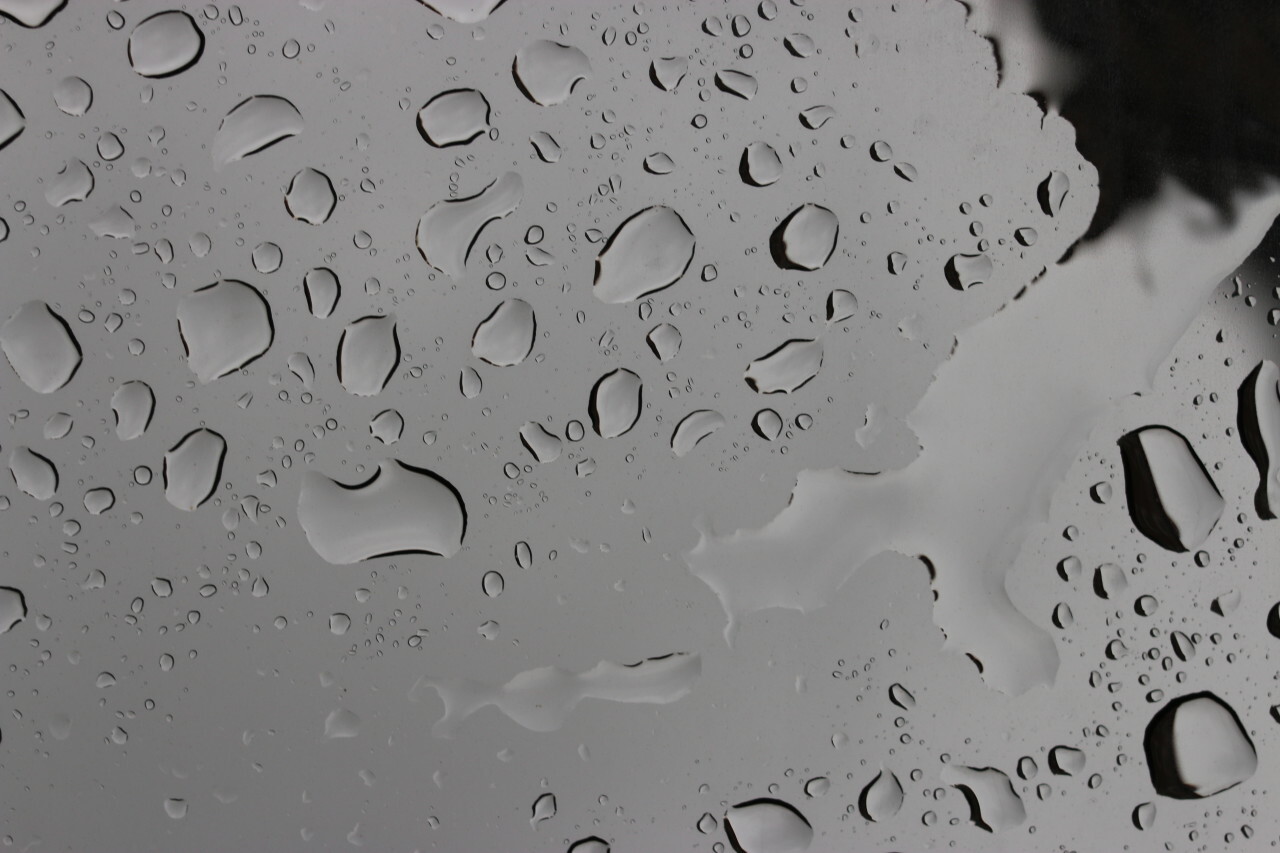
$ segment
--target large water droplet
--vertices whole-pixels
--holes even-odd
[[[140,22],[130,35],[128,46],[129,61],[134,71],[143,77],[160,78],[175,75],[194,65],[199,60],[204,48],[204,36],[192,17],[183,11],[172,10],[154,14]]]
[[[1180,552],[1194,549],[1206,539],[1217,523],[1225,507],[1225,502],[1202,463],[1185,437],[1168,427],[1148,426],[1127,434],[1119,440],[1125,476],[1126,492],[1130,515],[1136,527],[1150,539],[1168,550]]]
[[[339,382],[347,392],[360,396],[373,396],[381,392],[393,376],[401,354],[395,314],[379,316],[367,316],[356,320],[346,326],[339,341],[337,355],[337,369]]]
[[[943,782],[959,789],[964,795],[970,809],[970,820],[977,826],[989,832],[999,832],[1022,824],[1026,817],[1025,807],[1015,791],[1007,775],[1001,771],[990,767],[978,768],[955,765],[949,765],[943,769],[940,775]]]
[[[5,586],[0,586],[0,633],[6,633],[26,618],[27,608],[24,594],[16,588]]]
[[[430,145],[441,148],[469,143],[489,129],[490,104],[482,93],[474,89],[455,89],[439,93],[426,103],[417,113],[417,125],[420,134]]]
[[[0,150],[5,147],[22,133],[26,126],[25,117],[21,110],[4,89],[0,91]]]
[[[1158,794],[1177,799],[1189,799],[1209,797],[1233,787],[1250,778],[1256,770],[1258,762],[1255,748],[1234,710],[1211,692],[1200,692],[1176,698],[1159,710],[1148,725],[1144,737],[1144,747],[1151,781]]]
[[[775,263],[781,268],[813,271],[822,268],[833,254],[839,231],[838,219],[832,211],[817,204],[807,203],[794,210],[777,226],[770,240],[770,250]]]
[[[582,699],[591,698],[623,703],[669,704],[688,694],[701,671],[701,660],[698,654],[679,653],[626,665],[603,661],[580,675],[557,667],[543,667],[519,673],[504,685],[493,686],[466,679],[420,679],[409,695],[415,701],[420,686],[436,689],[444,705],[444,714],[431,728],[436,737],[450,737],[456,726],[481,708],[492,705],[522,727],[537,732],[555,731],[563,725],[568,715]]]
[[[473,354],[478,358],[496,366],[513,366],[523,361],[532,350],[536,333],[536,318],[532,307],[522,299],[511,299],[503,302],[486,318],[477,327],[473,335],[471,345]]]
[[[674,431],[671,440],[671,447],[677,457],[682,457],[692,451],[695,445],[724,426],[725,418],[719,413],[712,410],[699,410],[691,413],[681,420]]]
[[[26,447],[20,446],[13,449],[10,454],[9,463],[11,474],[15,483],[21,491],[34,498],[43,501],[51,499],[57,490],[59,477],[56,467],[50,460]]]
[[[43,301],[35,300],[23,304],[0,328],[0,347],[9,363],[22,381],[33,390],[43,394],[51,393],[66,385],[75,374],[82,360],[81,349],[68,324]]]
[[[506,0],[419,0],[423,5],[441,15],[459,23],[466,24],[478,23],[486,18]]]
[[[309,310],[316,318],[326,318],[331,315],[338,301],[341,290],[340,282],[336,274],[330,269],[323,267],[310,269],[304,276],[304,290]]]
[[[539,463],[550,463],[559,457],[562,451],[562,440],[548,431],[539,423],[531,421],[523,425],[519,432],[521,442]]]
[[[987,254],[956,254],[949,259],[945,267],[944,273],[949,284],[957,290],[966,290],[976,285],[984,283],[990,280],[994,271],[993,262]]]
[[[0,0],[0,15],[8,18],[27,28],[34,28],[42,26],[46,23],[60,10],[66,5],[67,0]]]
[[[561,103],[568,99],[577,84],[591,76],[591,67],[587,55],[577,48],[547,40],[538,40],[527,45],[517,53],[513,66],[513,76],[520,91],[535,104],[549,106]]]
[[[638,375],[624,368],[619,368],[603,376],[592,388],[589,403],[589,413],[595,432],[606,439],[623,435],[633,427],[639,418],[642,406],[643,384]]]
[[[112,395],[111,404],[115,420],[116,437],[124,441],[132,440],[141,436],[150,424],[155,409],[155,397],[150,385],[139,380],[124,382]]]
[[[226,443],[222,435],[206,428],[200,428],[189,433],[164,455],[163,474],[166,500],[173,506],[186,511],[193,511],[212,496],[220,481],[222,468],[227,449]]]
[[[687,270],[692,260],[696,244],[694,236],[681,216],[668,206],[653,206],[632,215],[617,228],[597,257],[593,292],[601,301],[613,304],[631,301],[674,285]]]
[[[484,228],[491,222],[508,216],[518,207],[523,196],[523,181],[518,173],[506,172],[478,193],[467,198],[443,200],[434,205],[420,218],[416,233],[416,244],[421,255],[428,264],[454,278],[462,276],[471,251]]]
[[[313,168],[304,168],[295,174],[291,180],[284,197],[286,208],[294,219],[312,225],[321,225],[327,221],[336,207],[337,197],[331,180],[325,173]]]
[[[820,340],[795,339],[787,342],[768,354],[751,362],[744,374],[747,384],[758,393],[790,393],[796,391],[816,376],[821,367],[823,359],[823,346]]]
[[[303,474],[298,503],[298,519],[311,546],[323,558],[332,564],[347,565],[381,556],[402,553],[421,553],[452,557],[461,547],[468,517],[461,496],[449,482],[433,472],[393,460],[381,461],[376,472],[363,483],[346,485],[313,470]]]
[[[858,807],[864,818],[874,822],[882,822],[895,816],[900,810],[904,800],[904,792],[896,775],[882,766],[878,773],[860,794]]]
[[[211,144],[212,157],[216,169],[264,150],[303,131],[305,123],[301,114],[293,103],[283,97],[271,95],[254,95],[234,106],[222,120]]]
[[[1255,508],[1261,518],[1272,519],[1280,515],[1280,367],[1270,360],[1263,360],[1249,374],[1239,389],[1238,424],[1242,442],[1258,468],[1260,480],[1255,496]]]
[[[241,369],[265,353],[274,339],[274,326],[269,305],[257,289],[243,282],[229,279],[219,281],[194,291],[180,302],[177,311],[177,319],[189,366],[201,383],[207,383]]]
[[[738,853],[800,853],[807,850],[812,843],[814,832],[808,821],[799,811],[789,804],[777,799],[763,798],[737,804],[726,812],[724,820],[725,828],[731,844]]]

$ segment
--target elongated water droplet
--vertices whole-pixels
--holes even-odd
[[[681,420],[674,431],[671,440],[671,447],[677,457],[682,457],[692,451],[695,445],[724,426],[725,418],[719,413],[712,410],[699,410],[691,413]]]
[[[340,282],[337,276],[331,269],[320,267],[309,270],[304,276],[304,288],[308,307],[313,316],[320,318],[326,318],[331,315],[339,299],[341,290]]]
[[[0,90],[0,151],[22,133],[26,125],[25,117],[22,111],[12,99],[5,90]]]
[[[189,433],[164,455],[163,475],[166,500],[180,510],[193,511],[212,496],[220,482],[223,463],[228,448],[222,434],[201,427]]]
[[[762,798],[737,804],[726,811],[724,823],[730,842],[738,853],[800,853],[809,849],[813,839],[813,830],[807,819],[794,807],[780,800],[769,798]]]
[[[223,119],[211,143],[211,150],[215,169],[262,151],[303,131],[305,123],[300,112],[288,99],[274,95],[254,95],[234,106]]]
[[[521,442],[539,463],[550,463],[560,456],[562,449],[562,440],[548,431],[539,423],[531,421],[523,425],[519,432]]]
[[[349,393],[361,396],[373,396],[381,392],[393,376],[401,354],[395,314],[379,316],[366,316],[347,325],[339,341],[337,356],[337,371],[340,384]]]
[[[1015,791],[1007,775],[1001,771],[990,767],[976,768],[950,764],[941,771],[942,782],[960,789],[968,802],[971,822],[989,832],[999,832],[1022,824],[1026,817],[1025,807]]]
[[[21,491],[34,498],[43,501],[51,499],[56,492],[59,482],[59,477],[56,467],[49,459],[24,446],[18,446],[10,452],[9,463],[11,474],[15,483]]]
[[[27,617],[27,607],[24,594],[16,588],[5,586],[0,586],[0,633],[6,633]]]
[[[839,232],[839,224],[836,215],[830,209],[809,202],[792,211],[777,227],[770,240],[770,248],[773,259],[780,268],[812,271],[822,268],[833,254]]]
[[[605,438],[613,438],[623,435],[633,427],[639,418],[642,406],[643,383],[638,375],[623,367],[604,375],[592,388],[589,403],[589,412],[593,427],[597,434]]]
[[[417,126],[420,134],[430,145],[440,148],[468,144],[488,130],[491,112],[489,102],[482,93],[474,89],[453,89],[436,94],[417,113]]]
[[[1263,360],[1251,371],[1239,389],[1238,424],[1242,442],[1258,469],[1260,481],[1255,494],[1255,508],[1262,519],[1273,519],[1280,515],[1280,367],[1270,360]]]

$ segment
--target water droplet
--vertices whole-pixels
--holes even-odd
[[[783,171],[783,164],[776,150],[766,142],[758,141],[751,143],[744,148],[739,165],[739,174],[743,181],[752,186],[761,187],[769,186],[781,178]]]
[[[420,134],[430,145],[440,148],[468,144],[487,131],[490,125],[490,104],[482,93],[474,89],[454,89],[439,93],[429,100],[417,113],[417,126]]]
[[[304,168],[295,174],[291,180],[284,197],[286,208],[293,219],[312,225],[321,225],[329,219],[336,207],[337,197],[331,180],[324,172],[311,168]]]
[[[695,445],[724,426],[726,420],[720,413],[710,410],[699,410],[691,413],[681,420],[674,431],[671,440],[671,448],[677,457],[682,457],[692,451]]]
[[[943,782],[959,789],[964,793],[970,809],[970,819],[976,826],[989,832],[999,832],[1022,824],[1026,817],[1025,807],[1015,791],[1007,775],[1001,771],[990,767],[978,768],[953,765],[947,765],[940,774]]]
[[[82,78],[71,76],[62,79],[55,86],[53,92],[54,101],[59,110],[68,115],[76,117],[85,115],[91,107],[93,100],[93,91],[91,86]]]
[[[27,617],[27,607],[24,594],[16,588],[5,586],[0,586],[0,633],[6,633]]]
[[[513,76],[520,91],[531,101],[541,106],[549,106],[561,103],[568,99],[578,83],[589,78],[592,70],[587,55],[577,48],[547,40],[538,40],[527,45],[517,53],[513,67]]]
[[[443,200],[429,208],[419,220],[416,235],[416,244],[424,261],[454,279],[464,275],[468,258],[481,233],[489,223],[507,216],[518,207],[523,196],[523,181],[517,173],[506,172],[478,193],[467,198]]]
[[[1250,778],[1257,769],[1257,756],[1254,746],[1233,709],[1212,693],[1200,692],[1173,699],[1154,715],[1145,732],[1144,745],[1151,781],[1158,794],[1177,799],[1188,799],[1209,797],[1233,787]]]
[[[21,134],[26,127],[25,116],[21,110],[4,89],[0,91],[0,151]]]
[[[304,276],[304,288],[308,307],[313,316],[324,319],[330,316],[338,301],[341,290],[339,279],[331,269],[320,267],[309,270]]]
[[[1050,216],[1056,216],[1060,210],[1069,191],[1070,182],[1066,174],[1055,170],[1038,186],[1037,196],[1044,213]]]
[[[780,800],[768,798],[762,798],[737,804],[727,811],[724,818],[725,829],[734,848],[741,853],[799,853],[808,849],[813,839],[813,830],[807,819],[794,807]]]
[[[265,353],[274,339],[274,326],[268,302],[257,289],[243,282],[229,279],[219,281],[196,290],[180,302],[177,311],[177,319],[189,366],[201,383],[208,383],[241,369]]]
[[[485,573],[482,579],[482,588],[485,595],[492,598],[501,595],[505,587],[505,581],[503,577],[499,572],[491,570]]]
[[[347,709],[336,709],[328,714],[324,722],[323,737],[328,740],[353,738],[358,735],[362,720],[358,715]]]
[[[650,66],[649,76],[654,85],[665,91],[674,91],[687,73],[688,67],[688,60],[683,57],[666,57],[653,60]]]
[[[520,440],[524,446],[534,457],[540,463],[548,463],[553,461],[561,455],[562,449],[562,443],[560,439],[548,431],[539,423],[531,421],[524,424],[519,431]]]
[[[57,490],[59,477],[56,467],[49,459],[22,445],[11,450],[9,461],[10,471],[15,483],[21,491],[34,498],[43,501],[51,499]]]
[[[745,381],[756,393],[791,393],[802,387],[816,376],[821,367],[823,359],[823,346],[820,340],[796,339],[787,342],[766,355],[751,362],[745,372]]]
[[[82,360],[81,349],[65,320],[42,301],[35,300],[24,303],[0,328],[0,345],[10,365],[24,383],[33,390],[43,394],[51,393],[66,385],[75,374]]]
[[[715,76],[715,85],[722,90],[745,100],[751,100],[758,90],[759,84],[755,77],[747,73],[731,69],[726,69],[717,72]]]
[[[895,774],[881,766],[880,771],[862,791],[859,798],[858,808],[865,819],[875,822],[882,822],[892,818],[899,812],[904,800],[904,793],[901,785]]]
[[[1203,542],[1216,525],[1225,507],[1225,502],[1202,463],[1185,437],[1168,427],[1148,426],[1124,435],[1119,441],[1124,469],[1127,499],[1131,518],[1140,532],[1167,550],[1182,552],[1192,550]]]
[[[678,329],[670,324],[664,323],[656,326],[646,335],[646,340],[651,350],[660,362],[665,363],[677,355],[681,347],[682,337]]]
[[[1068,746],[1054,746],[1049,753],[1049,765],[1053,773],[1057,775],[1074,776],[1083,770],[1086,762],[1086,757],[1083,751]]]
[[[775,410],[766,408],[757,412],[753,418],[752,425],[753,430],[762,438],[768,441],[775,441],[781,433],[784,423],[781,417]]]
[[[164,455],[163,474],[166,500],[173,506],[186,511],[193,511],[212,496],[219,483],[227,446],[221,434],[205,428],[200,428],[189,433]]]
[[[192,17],[183,11],[173,10],[158,13],[146,18],[135,27],[130,36],[128,46],[129,61],[134,71],[143,77],[160,78],[175,75],[189,68],[199,60],[204,48],[204,36]]]
[[[339,382],[348,393],[360,396],[374,396],[381,392],[392,378],[401,354],[395,314],[379,316],[367,316],[356,320],[346,326],[338,344],[337,367]]]
[[[522,299],[510,299],[501,303],[476,328],[471,341],[472,353],[479,359],[496,366],[512,366],[521,363],[532,351],[537,327],[534,309]]]
[[[668,206],[653,206],[634,214],[622,223],[608,240],[596,260],[593,292],[603,302],[614,304],[635,300],[673,285],[684,275],[692,261],[696,243],[694,236],[681,216]]]
[[[958,290],[966,290],[976,285],[990,281],[994,271],[993,261],[987,254],[956,254],[949,259],[945,267],[945,275],[948,282],[952,287]]]
[[[589,413],[593,427],[597,434],[605,438],[615,438],[627,433],[639,419],[642,406],[643,383],[638,375],[624,368],[619,368],[603,376],[592,388],[589,403]]]
[[[211,143],[211,150],[215,169],[262,151],[303,131],[305,124],[301,114],[293,103],[282,97],[271,95],[254,95],[234,106],[223,119]]]

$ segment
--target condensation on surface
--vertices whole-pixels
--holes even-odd
[[[1140,28],[1106,30],[1118,54],[1086,55],[1105,20],[1027,0],[520,3],[513,0],[170,4],[0,0],[0,263],[0,393],[4,393],[0,653],[9,681],[0,711],[4,844],[19,850],[467,850],[526,851],[1257,850],[1280,839],[1269,798],[1280,782],[1272,646],[1280,636],[1280,586],[1273,580],[1280,495],[1278,183],[1252,173],[1268,148],[1270,63],[1232,3],[1188,13],[1151,6]],[[1146,140],[1182,158],[1117,200],[1114,165],[1097,139],[1170,112],[1180,132]],[[1192,74],[1242,121],[1239,135],[1185,106],[1174,86]],[[1132,110],[1076,121],[1100,73]],[[1206,135],[1237,172],[1198,161]],[[1133,58],[1182,63],[1135,76]]]

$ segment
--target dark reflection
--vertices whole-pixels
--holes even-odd
[[[1255,186],[1266,176],[1280,174],[1280,100],[1276,94],[1280,78],[1280,4],[1270,0],[1033,0],[1043,35],[1076,55],[1080,67],[1076,84],[1061,105],[1061,114],[1077,128],[1077,148],[1100,172],[1100,200],[1086,239],[1102,234],[1132,205],[1154,196],[1163,175],[1172,176],[1231,216],[1227,200],[1234,189]]]

